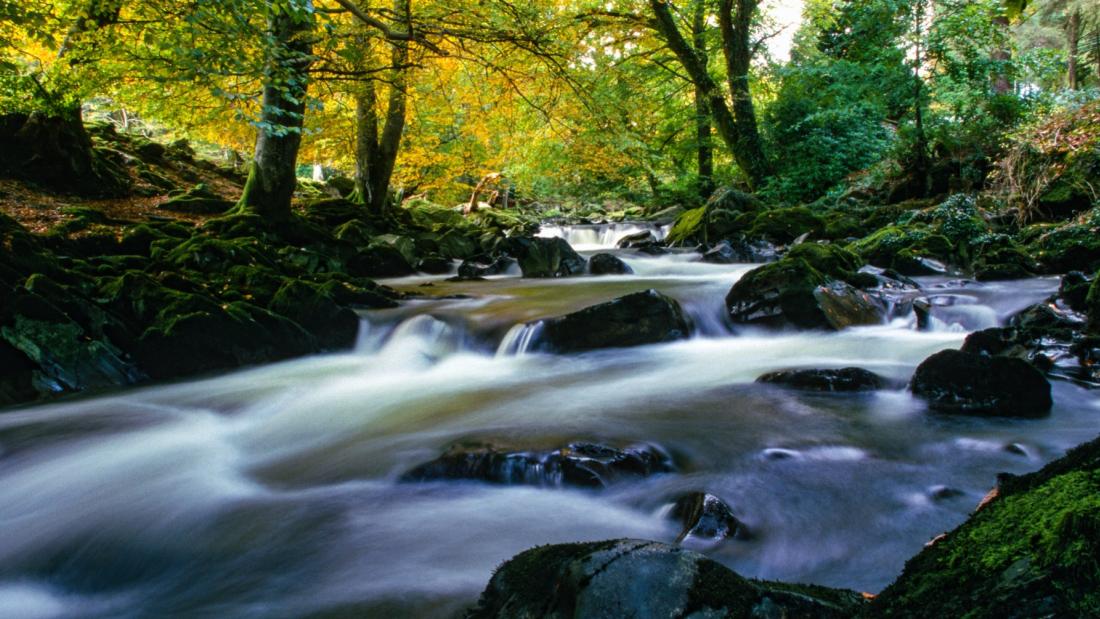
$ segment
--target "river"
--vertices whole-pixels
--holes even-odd
[[[3,412],[0,421],[0,617],[453,617],[474,602],[496,565],[537,544],[626,537],[673,541],[679,529],[661,515],[668,502],[685,491],[704,490],[723,498],[755,535],[698,548],[746,576],[838,586],[874,592],[888,584],[927,540],[963,521],[993,484],[997,472],[1029,472],[1097,434],[1100,398],[1071,382],[1054,382],[1054,412],[1041,420],[996,420],[934,415],[903,389],[915,367],[935,351],[959,346],[968,331],[995,325],[1057,289],[1057,278],[984,284],[929,277],[920,281],[935,297],[933,331],[917,332],[911,317],[834,334],[730,330],[721,303],[730,286],[754,265],[709,265],[690,252],[651,257],[619,250],[636,275],[540,281],[509,274],[478,282],[447,282],[441,277],[412,277],[385,283],[434,297],[407,301],[400,309],[366,313],[357,350],[187,381]],[[575,440],[656,444],[671,454],[679,472],[615,484],[604,490],[498,486],[472,482],[402,483],[398,477],[459,441],[485,441],[516,448],[558,447]],[[698,330],[693,338],[675,343],[565,357],[528,353],[533,330],[519,325],[652,287],[680,300]],[[856,395],[798,393],[753,383],[763,373],[787,367],[864,367],[895,381],[891,390]],[[637,228],[548,228],[590,253]]]

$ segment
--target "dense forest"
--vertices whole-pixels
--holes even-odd
[[[1100,611],[1100,0],[186,0],[0,0],[0,527],[0,617],[1085,617]]]

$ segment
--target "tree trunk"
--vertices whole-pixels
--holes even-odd
[[[312,23],[310,19],[283,11],[269,18],[269,29],[278,46],[270,52],[263,91],[261,119],[253,160],[245,186],[237,208],[238,212],[252,212],[272,220],[285,220],[291,216],[291,203],[296,184],[297,155],[301,144],[307,89],[307,70],[311,62],[311,45],[308,35]]]
[[[699,194],[701,198],[706,199],[714,192],[713,169],[713,148],[711,144],[711,114],[704,94],[699,87],[695,85],[694,92],[694,99],[696,114],[697,169],[699,178]],[[705,37],[705,3],[701,0],[696,0],[692,26],[693,44],[696,53],[705,67],[707,59],[707,49]]]
[[[1003,44],[991,54],[991,58],[994,62],[994,72],[995,70],[993,90],[996,95],[1006,95],[1013,91],[1012,82],[1009,73],[1009,63],[1011,59],[1011,51]],[[999,15],[992,20],[1002,38],[1007,39],[1009,35],[1010,22],[1006,15]]]
[[[749,74],[752,59],[751,24],[759,0],[722,0],[720,4],[719,23],[722,35],[723,50],[727,63],[727,76],[732,100],[733,114],[738,135],[738,163],[749,174],[754,188],[759,187],[767,177],[772,176],[772,168],[765,154],[763,141],[759,133],[750,89]]]
[[[392,67],[389,73],[389,93],[384,123],[380,135],[377,107],[377,85],[373,81],[365,84],[364,91],[357,99],[357,127],[356,176],[357,190],[366,205],[373,211],[380,214],[385,211],[389,197],[390,185],[406,121],[407,101],[407,77],[409,57],[409,42],[401,40],[394,40],[391,58]],[[395,0],[394,9],[397,14],[407,16],[409,12],[409,0]]]
[[[914,143],[914,158],[912,174],[917,186],[917,193],[923,197],[928,195],[931,190],[931,163],[929,157],[927,138],[924,127],[924,86],[920,71],[924,61],[923,41],[926,0],[917,0],[915,10],[915,26],[914,37],[915,43],[913,67],[915,136]]]
[[[1081,16],[1080,10],[1075,10],[1069,15],[1067,26],[1067,53],[1068,57],[1067,76],[1067,85],[1070,90],[1077,90],[1079,86],[1078,81],[1078,61],[1080,34]]]
[[[740,131],[747,119],[743,116],[741,123],[737,122],[719,86],[710,76],[704,62],[682,36],[672,15],[666,0],[648,0],[655,18],[653,25],[688,74],[690,79],[705,100],[719,135],[730,150],[738,164],[746,173],[753,188],[760,187],[767,175],[768,165],[763,156],[762,148],[756,153],[751,152],[751,139],[748,150],[744,146]],[[746,101],[739,103],[744,114]],[[752,101],[747,99],[748,109],[751,110]],[[757,133],[753,124],[753,134]],[[747,90],[747,78],[744,83]],[[758,141],[755,146],[761,147]]]

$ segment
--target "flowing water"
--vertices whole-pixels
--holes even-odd
[[[680,531],[661,516],[666,503],[686,491],[704,490],[724,499],[755,536],[699,548],[744,575],[877,591],[890,582],[928,539],[961,523],[993,484],[996,473],[1031,471],[1097,433],[1100,404],[1095,394],[1063,381],[1054,383],[1055,408],[1048,419],[994,420],[933,415],[903,387],[917,363],[938,350],[959,346],[968,331],[991,326],[1051,293],[1057,279],[983,284],[935,279],[922,280],[934,296],[934,331],[917,332],[910,317],[835,334],[732,332],[723,319],[722,298],[751,265],[707,266],[690,253],[651,257],[620,252],[636,275],[532,282],[511,275],[462,284],[424,277],[388,282],[407,291],[431,295],[389,311],[366,313],[359,345],[352,353],[309,358],[203,379],[0,413],[0,617],[454,617],[474,602],[496,566],[521,550],[544,543],[629,537],[673,541]],[[558,447],[574,440],[656,443],[671,453],[680,471],[593,490],[497,486],[472,482],[402,483],[399,476],[461,440],[518,447]],[[696,337],[677,343],[565,357],[525,353],[538,331],[525,324],[648,287],[678,298],[697,326]],[[854,367],[870,368],[895,382],[894,389],[863,395],[803,394],[753,383],[759,374],[786,367]],[[611,243],[617,234],[597,229],[594,237]]]

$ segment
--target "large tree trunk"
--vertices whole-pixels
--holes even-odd
[[[261,119],[254,155],[248,178],[238,205],[238,211],[255,213],[272,220],[287,220],[291,214],[291,203],[296,184],[297,157],[301,142],[307,90],[307,71],[311,61],[311,43],[308,36],[312,21],[283,11],[269,18],[269,29],[278,46],[270,52],[263,91]]]
[[[1067,85],[1070,90],[1077,90],[1079,85],[1078,82],[1078,60],[1080,36],[1081,18],[1080,10],[1074,10],[1069,16],[1066,29],[1067,33],[1067,53],[1068,57],[1067,76]]]
[[[758,187],[773,172],[765,153],[763,141],[759,133],[750,89],[749,74],[752,59],[751,22],[758,5],[758,0],[722,0],[720,4],[719,23],[722,35],[723,49],[727,64],[727,75],[732,101],[733,114],[738,135],[738,163],[748,173],[754,187]]]
[[[1013,89],[1012,81],[1009,72],[1009,65],[1012,56],[1010,50],[1003,44],[991,53],[991,58],[994,63],[994,77],[993,90],[995,94],[1002,95],[1009,94]],[[1004,15],[999,15],[992,20],[994,24],[1000,32],[1000,36],[1007,40],[1009,33],[1010,23],[1008,17]]]
[[[406,121],[407,101],[407,77],[409,57],[409,42],[401,40],[393,40],[392,67],[389,73],[389,93],[384,123],[379,134],[376,85],[373,81],[364,85],[364,91],[357,100],[357,122],[356,179],[358,192],[366,205],[375,213],[383,213],[388,203],[392,177]],[[409,15],[409,0],[395,0],[394,9],[398,15]]]
[[[666,0],[648,0],[655,18],[653,25],[683,67],[706,103],[719,135],[730,150],[738,164],[748,177],[751,187],[758,188],[768,175],[770,168],[764,156],[761,142],[750,139],[745,144],[740,131],[751,116],[753,122],[752,134],[757,136],[754,114],[745,115],[746,109],[752,111],[751,98],[737,103],[742,114],[738,123],[720,88],[708,73],[705,62],[699,57],[680,32],[672,15]],[[748,82],[746,75],[744,86],[747,93]]]
[[[713,148],[711,144],[711,114],[704,94],[697,85],[694,89],[694,101],[696,113],[697,170],[699,178],[699,195],[706,200],[713,192],[714,188],[713,173]],[[693,45],[697,55],[705,67],[707,56],[707,48],[705,36],[705,24],[706,6],[703,0],[696,0],[692,25]]]

